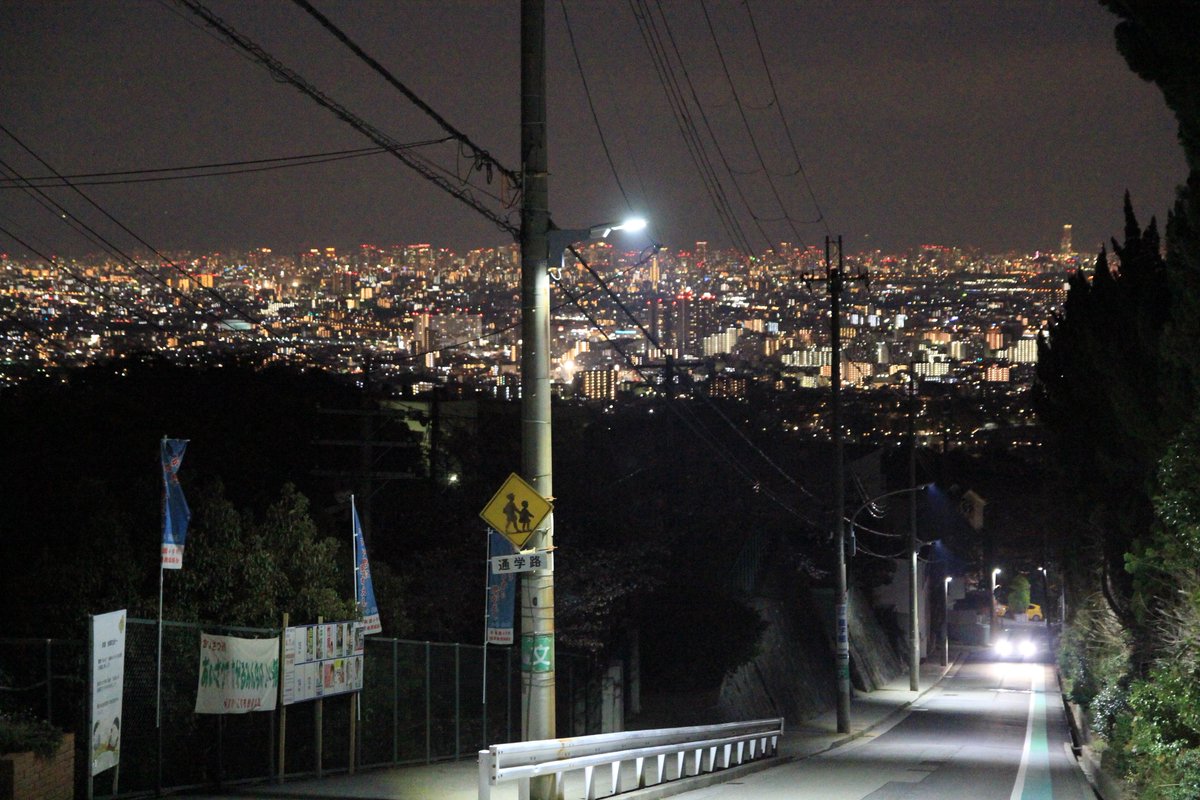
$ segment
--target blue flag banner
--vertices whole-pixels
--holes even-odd
[[[499,573],[489,569],[487,599],[487,644],[512,645],[514,640],[514,615],[517,584],[517,574],[509,572]],[[508,539],[493,530],[489,530],[489,562],[491,557],[511,555],[517,552]]]
[[[364,634],[374,634],[382,631],[378,607],[374,593],[367,552],[360,521],[352,499],[352,520],[355,566],[355,583],[356,601],[362,620],[362,630]]]
[[[162,527],[163,533],[161,553],[161,569],[181,569],[184,548],[190,514],[177,474],[189,440],[168,439],[163,437],[160,448],[161,464],[163,480]]]

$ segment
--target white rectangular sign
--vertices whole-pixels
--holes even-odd
[[[121,721],[123,692],[126,610],[92,616],[92,656],[90,684],[91,690],[91,713],[92,727],[89,746],[92,777],[119,764]]]
[[[490,561],[493,574],[520,573],[540,569],[553,569],[553,553],[545,551],[534,551],[530,550],[509,555],[492,557]]]
[[[274,710],[277,706],[279,670],[279,638],[247,639],[201,633],[199,678],[195,709],[196,714],[232,714]]]
[[[364,630],[359,622],[347,621],[305,626],[290,627],[285,630],[282,687],[282,703],[286,705],[332,695],[361,691],[363,686]]]

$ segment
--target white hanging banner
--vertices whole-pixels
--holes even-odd
[[[234,714],[275,710],[277,701],[279,670],[279,638],[251,639],[212,635],[201,633],[199,678],[195,710],[196,714]]]

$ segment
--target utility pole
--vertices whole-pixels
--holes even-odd
[[[834,500],[834,536],[836,552],[836,576],[835,619],[836,654],[837,728],[839,733],[850,733],[850,657],[848,619],[848,593],[845,545],[844,472],[843,439],[840,404],[841,370],[840,303],[845,280],[842,238],[837,239],[837,267],[832,264],[830,236],[825,238],[825,252],[826,280],[831,302],[830,328],[832,357],[831,370],[831,431],[834,448],[833,488]],[[866,280],[865,274],[859,274],[850,280]]]
[[[549,351],[548,186],[544,0],[521,0],[521,132],[522,196],[520,237],[521,253],[522,350],[521,359],[521,428],[523,476],[542,497],[552,498],[550,355]],[[526,573],[522,581],[521,604],[522,671],[522,739],[529,741],[555,738],[554,598],[552,569],[544,569]],[[531,782],[532,797],[536,800],[553,800],[553,778],[543,776]],[[553,513],[532,540],[538,549],[553,548]]]
[[[910,565],[909,574],[909,628],[910,650],[909,659],[910,691],[919,691],[920,658],[920,639],[918,589],[918,557],[916,467],[916,423],[917,405],[915,359],[910,362],[909,375],[910,392],[908,421],[909,429],[909,483],[912,490],[910,499],[909,554]]]

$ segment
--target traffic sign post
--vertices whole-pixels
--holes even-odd
[[[518,549],[522,549],[553,509],[553,505],[517,474],[513,472],[479,514],[487,524],[509,540]]]

